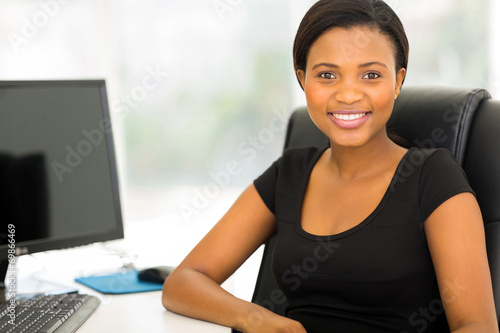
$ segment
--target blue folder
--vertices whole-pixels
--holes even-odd
[[[99,275],[76,278],[75,281],[100,292],[106,294],[122,294],[155,291],[162,290],[162,284],[140,281],[138,278],[138,270],[132,270],[125,272],[121,272],[109,275]]]

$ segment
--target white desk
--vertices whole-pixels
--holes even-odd
[[[139,332],[158,333],[181,333],[192,332],[215,333],[230,333],[231,329],[226,327],[182,316],[165,310],[161,304],[161,292],[148,292],[135,294],[106,296],[104,295],[97,296],[102,300],[101,304],[94,314],[78,329],[77,333],[95,333],[106,332],[135,333]]]
[[[136,333],[140,332],[157,333],[180,333],[193,332],[216,333],[230,333],[232,329],[204,321],[190,318],[165,310],[161,303],[161,291],[114,295],[100,293],[74,281],[75,277],[81,275],[70,270],[66,271],[58,271],[42,270],[31,274],[19,274],[18,281],[21,294],[56,291],[67,289],[77,289],[80,293],[92,295],[97,297],[102,301],[97,309],[77,331],[77,333]],[[67,262],[68,266],[72,264]]]
[[[199,332],[208,333],[231,333],[230,328],[203,321],[190,318],[165,310],[161,303],[161,291],[116,295],[102,294],[74,281],[75,277],[94,274],[95,272],[84,270],[78,270],[78,266],[88,266],[92,260],[96,265],[96,255],[83,256],[79,255],[80,250],[70,250],[66,251],[58,251],[42,259],[20,258],[18,281],[21,293],[43,292],[71,288],[78,289],[80,293],[94,295],[100,299],[101,303],[97,309],[77,331],[77,333],[130,333],[143,332],[154,333],[158,332],[179,333]],[[224,285],[231,293],[234,289],[234,276]],[[113,272],[112,263],[102,259],[104,264]],[[244,284],[253,288],[254,283],[243,281]],[[52,257],[56,257],[56,265],[52,266],[51,261]],[[81,250],[86,253],[93,251]],[[34,268],[30,273],[29,268]]]
[[[96,311],[79,329],[76,333],[125,333],[145,332],[152,333],[159,332],[178,333],[201,332],[205,333],[218,332],[230,333],[231,329],[226,327],[190,318],[170,312],[164,309],[161,303],[161,291],[120,295],[108,295],[102,294],[75,282],[74,277],[117,272],[123,263],[119,256],[111,254],[98,245],[19,257],[18,264],[20,293],[59,290],[52,285],[78,289],[81,293],[97,296],[102,302]],[[140,266],[169,265],[179,261],[183,255],[168,248],[161,248],[165,244],[172,244],[175,235],[162,230],[163,221],[129,225],[126,241],[118,241],[108,247],[123,248],[126,252],[130,251],[132,259]],[[222,286],[240,298],[250,300],[263,250],[259,250]],[[156,230],[146,237],[141,230]]]
[[[161,303],[161,291],[115,295],[103,294],[73,281],[74,277],[70,274],[47,272],[43,272],[31,277],[20,277],[19,283],[30,291],[25,293],[69,289],[77,289],[80,293],[92,295],[98,297],[101,302],[97,309],[77,331],[77,333],[112,333],[116,332],[125,333],[147,332],[152,333],[178,333],[195,332],[218,333],[230,333],[232,329],[204,321],[190,318],[165,310]]]

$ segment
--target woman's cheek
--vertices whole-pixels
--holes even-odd
[[[383,109],[387,108],[392,110],[393,105],[395,97],[395,93],[394,89],[383,89],[385,90],[380,91],[382,90],[373,91],[371,95],[371,101],[374,106],[379,109]]]
[[[307,103],[309,107],[318,108],[324,111],[327,107],[330,95],[329,90],[318,86],[314,84],[310,84],[306,86],[305,92]]]

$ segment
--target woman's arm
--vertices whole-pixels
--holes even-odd
[[[233,274],[242,263],[261,245],[275,233],[276,227],[274,217],[260,197],[255,187],[251,185],[242,194],[226,214],[200,242],[166,280],[163,288],[162,303],[166,309],[188,316],[217,323],[238,329],[244,332],[306,332],[298,322],[279,316],[264,308],[252,303],[238,299],[223,289],[220,284]]]
[[[498,332],[498,327],[493,296],[491,277],[486,252],[484,227],[480,210],[475,197],[470,193],[461,193],[449,199],[439,206],[429,217],[424,224],[424,228],[436,273],[441,297],[451,332],[461,333],[472,332],[476,333],[487,332]]]

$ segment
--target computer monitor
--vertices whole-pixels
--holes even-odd
[[[30,253],[79,246],[97,242],[123,238],[123,228],[115,154],[106,89],[104,80],[62,81],[0,81],[0,284],[4,281],[9,258]]]

